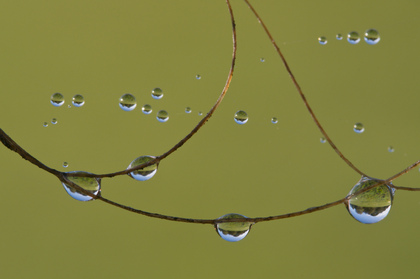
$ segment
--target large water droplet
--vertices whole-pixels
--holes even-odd
[[[140,181],[144,181],[148,180],[154,176],[157,171],[157,164],[152,165],[145,167],[147,168],[140,169],[129,173],[128,175],[133,178]],[[126,168],[129,169],[135,167],[148,162],[156,158],[157,157],[151,156],[140,156],[131,162],[129,166]]]
[[[342,40],[343,38],[342,34],[337,34],[336,37],[337,40]]]
[[[164,110],[160,110],[157,114],[157,120],[160,122],[164,122],[168,121],[169,117],[169,116],[168,112]]]
[[[322,45],[326,45],[327,43],[328,42],[326,37],[324,36],[322,36],[318,38],[319,43]]]
[[[128,94],[125,94],[120,97],[119,104],[120,108],[124,110],[125,111],[130,111],[134,110],[137,104],[136,99],[132,94],[126,93]]]
[[[152,112],[152,108],[151,105],[147,104],[145,104],[142,108],[142,112],[145,114],[150,114]]]
[[[361,123],[355,123],[353,127],[353,130],[357,133],[363,133],[365,129],[363,124]]]
[[[387,185],[385,184],[380,185],[360,194],[355,196],[348,200],[346,206],[350,214],[358,221],[365,224],[377,223],[385,218],[388,214],[391,208],[395,190],[392,187],[392,182]],[[368,177],[362,177],[358,183],[353,187],[349,193],[349,196],[374,184],[382,180],[375,179]]]
[[[57,124],[58,122],[56,118],[52,118],[51,123],[53,124]]]
[[[155,88],[152,90],[152,94],[151,94],[154,99],[161,99],[163,96],[164,95],[162,89],[160,88]]]
[[[272,117],[271,122],[271,123],[276,124],[278,123],[278,119],[276,117]]]
[[[235,122],[242,125],[243,124],[247,123],[248,120],[248,116],[246,112],[241,110],[240,110],[235,113],[234,118]]]
[[[93,177],[83,177],[67,176],[67,179],[72,182],[93,194],[98,195],[101,189],[100,180]],[[63,183],[64,188],[70,196],[77,200],[82,201],[89,201],[93,199],[93,198],[78,191],[73,187],[67,184]],[[72,171],[74,172],[69,172],[66,174],[75,173],[87,173],[89,172],[79,171]]]
[[[51,97],[51,101],[50,99],[51,104],[57,107],[58,107],[64,104],[65,100],[64,101],[64,96],[60,93],[54,93]]]
[[[360,39],[359,34],[357,32],[353,31],[351,32],[349,32],[347,38],[348,42],[352,44],[356,44],[359,43]]]
[[[186,113],[191,113],[192,111],[190,107],[186,107],[185,110]]]
[[[216,223],[215,228],[220,237],[227,241],[234,242],[239,241],[246,237],[253,223],[249,222],[225,222],[221,223]],[[217,220],[225,220],[243,218],[248,218],[245,216],[240,214],[230,213],[217,218]]]
[[[84,97],[82,95],[78,94],[77,93],[74,97],[73,95],[72,102],[75,107],[80,107],[84,105],[85,101],[84,102]]]
[[[371,45],[377,44],[380,40],[379,32],[375,29],[368,29],[365,33],[364,38],[365,42]]]

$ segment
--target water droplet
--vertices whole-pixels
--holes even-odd
[[[85,101],[84,102],[84,97],[82,95],[78,94],[77,93],[74,97],[73,95],[72,102],[75,107],[80,107],[84,105]]]
[[[365,33],[364,38],[365,42],[371,45],[377,44],[380,40],[379,32],[375,29],[368,29]]]
[[[346,206],[351,216],[361,223],[367,224],[376,223],[384,219],[388,214],[391,208],[395,190],[392,187],[392,183],[387,184],[389,185],[383,184],[381,186],[375,187],[348,200]],[[368,177],[362,177],[358,183],[352,188],[349,194],[350,195],[366,188],[376,183],[382,181]]]
[[[328,42],[326,37],[324,36],[322,36],[318,38],[319,43],[322,45],[326,45],[327,43]]]
[[[140,181],[144,181],[148,180],[154,176],[157,171],[157,164],[152,165],[145,167],[147,168],[140,169],[129,173],[128,175],[133,178]],[[135,167],[148,162],[156,158],[157,157],[151,156],[140,156],[131,162],[129,166],[126,168],[129,169]]]
[[[353,127],[353,130],[357,133],[363,133],[365,129],[363,124],[361,123],[355,123]]]
[[[57,124],[58,122],[56,118],[53,118],[51,121],[52,124]]]
[[[239,241],[245,238],[249,232],[252,225],[252,222],[225,222],[221,223],[217,223],[214,227],[221,238],[227,241],[234,242]],[[222,220],[242,218],[248,218],[245,216],[240,214],[230,213],[217,218],[217,220]]]
[[[321,143],[325,143],[326,141],[327,140],[323,137],[321,137],[320,140]]]
[[[150,114],[152,112],[152,108],[151,105],[147,104],[145,104],[142,108],[142,112],[145,114]]]
[[[353,31],[351,32],[349,32],[347,38],[348,42],[352,44],[356,44],[359,43],[360,39],[359,34],[357,32]]]
[[[72,182],[93,194],[98,195],[101,190],[100,179],[97,179],[93,177],[83,177],[67,176],[67,179]],[[62,183],[65,189],[70,196],[77,200],[82,201],[89,201],[93,199],[93,198],[80,192],[79,192],[73,187],[67,184],[63,183]],[[89,172],[77,171],[72,171],[74,172],[69,172],[66,174],[75,173],[87,173]]]
[[[265,62],[265,58],[260,58],[260,62]]]
[[[48,127],[48,122],[44,122],[43,125],[43,127]]]
[[[65,168],[69,167],[68,166],[68,162],[63,162],[63,165],[61,165]]]
[[[152,97],[155,99],[161,99],[163,96],[163,92],[161,88],[154,88],[152,91]]]
[[[343,38],[342,34],[337,34],[336,37],[337,40],[342,40]]]
[[[248,116],[246,112],[241,110],[240,110],[235,113],[234,118],[235,122],[242,125],[243,124],[247,123],[248,120]]]
[[[198,115],[201,116],[202,116],[202,112],[198,112]]]
[[[164,110],[160,110],[157,114],[157,120],[160,122],[164,122],[168,121],[169,117],[169,116],[168,112]]]
[[[276,117],[272,117],[271,122],[271,123],[276,124],[278,123],[278,119]]]
[[[198,75],[197,73],[196,78],[198,80],[202,79],[201,78],[201,75]]]
[[[50,99],[51,104],[57,107],[58,107],[64,104],[65,100],[64,101],[64,96],[60,93],[54,93],[51,97],[51,101]]]
[[[128,94],[125,94],[120,97],[119,104],[120,108],[124,110],[125,111],[130,111],[134,110],[137,104],[136,99],[132,94],[126,93]]]
[[[71,105],[68,105],[68,108],[71,108]]]
[[[186,107],[185,110],[186,113],[191,113],[192,111],[190,107]]]
[[[389,146],[388,149],[388,151],[392,153],[393,151],[394,153],[394,148],[391,146]]]

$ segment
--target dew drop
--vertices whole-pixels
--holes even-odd
[[[69,167],[68,166],[68,162],[63,162],[63,165],[61,165],[65,168]]]
[[[242,125],[243,124],[247,123],[248,120],[248,116],[246,112],[241,110],[240,110],[235,113],[234,118],[235,122]]]
[[[51,121],[52,124],[57,124],[58,122],[56,118],[53,118]]]
[[[245,238],[249,232],[251,227],[253,223],[249,222],[225,222],[221,223],[216,223],[215,228],[220,237],[225,240],[231,242],[236,242],[241,240]],[[217,218],[217,220],[222,220],[242,218],[248,218],[245,216],[240,214],[230,213]]]
[[[354,31],[350,32],[349,31],[347,38],[348,42],[352,44],[356,44],[360,42],[360,38],[358,33]]]
[[[169,116],[168,112],[164,110],[160,110],[157,114],[157,120],[160,122],[165,122],[169,120]]]
[[[71,105],[68,105],[68,108],[71,108]]]
[[[336,39],[338,40],[342,40],[343,38],[342,33],[341,35],[340,33],[336,35]]]
[[[151,94],[154,99],[161,99],[163,96],[163,92],[161,88],[155,88],[152,90],[152,94]]]
[[[48,122],[44,122],[43,125],[43,127],[48,127]]]
[[[388,214],[391,208],[395,190],[392,187],[392,183],[387,184],[389,185],[383,184],[351,198],[347,201],[346,206],[351,216],[361,223],[367,224],[376,223],[384,219]],[[357,184],[353,187],[349,193],[350,195],[366,188],[376,183],[382,181],[380,180],[363,176]]]
[[[365,33],[364,38],[365,42],[371,45],[377,44],[380,40],[379,32],[375,29],[368,29]]]
[[[271,123],[276,124],[278,123],[278,119],[276,117],[272,117],[271,119]]]
[[[322,36],[318,38],[319,43],[322,45],[326,45],[327,43],[328,42],[326,37],[324,36]]]
[[[51,104],[57,107],[62,106],[64,103],[65,102],[64,97],[61,93],[54,93],[51,97],[51,101],[50,99]]]
[[[191,113],[192,111],[190,107],[186,107],[185,110],[186,113]]]
[[[93,177],[83,177],[71,176],[67,176],[67,179],[72,182],[93,194],[98,195],[101,190],[100,179],[97,179]],[[81,201],[89,201],[93,199],[93,198],[78,191],[73,187],[65,183],[62,183],[62,184],[69,195],[75,199]],[[69,172],[66,174],[77,173],[87,173],[89,172],[79,171],[72,171],[74,172]]]
[[[363,124],[361,123],[355,123],[353,127],[353,130],[357,133],[363,133],[365,129]]]
[[[77,94],[73,96],[72,100],[72,104],[76,107],[80,107],[84,105],[85,103],[84,97],[82,95],[78,94]]]
[[[134,110],[137,104],[136,99],[132,94],[126,93],[128,94],[125,94],[120,97],[119,104],[120,108],[124,110],[125,111],[130,111]]]
[[[202,112],[201,111],[197,113],[199,114],[197,115],[202,116]]]
[[[321,137],[320,140],[321,143],[325,143],[326,141],[327,140],[323,137]]]
[[[265,62],[265,58],[260,58],[260,62]]]
[[[156,174],[157,170],[157,164],[154,164],[142,169],[136,170],[127,174],[131,177],[139,181],[144,181],[148,180],[154,176]],[[130,165],[126,168],[129,169],[135,167],[148,162],[156,158],[157,157],[151,156],[140,156],[131,162]]]
[[[201,75],[198,75],[197,73],[196,78],[198,80],[202,79],[201,78]]]
[[[142,108],[142,112],[145,114],[150,114],[152,112],[152,108],[151,105],[147,104],[145,104]]]
[[[391,146],[388,147],[388,152],[392,153],[393,151],[394,153],[394,148]]]

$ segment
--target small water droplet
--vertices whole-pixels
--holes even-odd
[[[260,62],[265,62],[265,58],[260,58]]]
[[[197,73],[196,78],[198,80],[202,79],[201,78],[201,75],[198,75]]]
[[[394,152],[394,149],[391,145],[390,147],[389,145],[388,150],[390,153]]]
[[[145,114],[150,114],[152,112],[152,108],[151,105],[147,104],[145,104],[142,108],[142,112]]]
[[[271,119],[271,123],[276,124],[278,123],[278,119],[276,117],[272,117]]]
[[[355,123],[353,127],[353,130],[357,133],[363,133],[365,129],[363,124],[361,123]]]
[[[150,179],[151,178],[156,174],[157,170],[157,164],[152,165],[145,167],[147,168],[140,169],[129,173],[128,175],[134,179],[141,181],[145,181]],[[151,156],[140,156],[131,162],[129,166],[126,168],[129,169],[135,167],[148,162],[156,158],[157,157]]]
[[[101,190],[100,179],[97,179],[93,177],[83,177],[67,176],[67,179],[72,182],[93,194],[98,195]],[[73,187],[67,184],[63,183],[62,184],[69,195],[75,199],[81,201],[89,201],[93,199],[93,198],[80,192],[79,192]],[[72,171],[74,172],[69,172],[66,174],[75,173],[87,173],[89,172],[79,171]]]
[[[48,127],[48,122],[44,122],[43,125],[43,127]]]
[[[377,223],[385,218],[388,214],[391,208],[395,190],[392,187],[392,183],[387,184],[389,185],[383,184],[381,186],[375,187],[365,192],[355,196],[348,200],[346,206],[350,214],[358,221],[365,224]],[[358,183],[353,187],[349,193],[350,195],[366,188],[376,183],[382,181],[368,177],[362,177]]]
[[[161,99],[163,96],[164,95],[162,89],[160,88],[155,88],[152,90],[152,94],[151,94],[154,99]]]
[[[364,38],[365,42],[371,45],[377,44],[380,40],[379,32],[375,29],[368,29],[365,33]]]
[[[157,114],[157,120],[160,122],[164,122],[168,121],[169,117],[169,116],[168,112],[164,110],[160,110]]]
[[[336,39],[338,40],[342,40],[343,38],[342,33],[341,35],[340,33],[336,35]]]
[[[252,222],[225,222],[221,223],[216,223],[215,228],[220,237],[225,240],[231,242],[236,242],[241,240],[245,238],[249,232],[252,225]],[[217,220],[237,219],[240,218],[248,218],[245,216],[240,214],[230,213],[217,218]]]
[[[241,110],[240,110],[235,113],[234,118],[235,122],[242,125],[243,124],[247,123],[248,120],[248,116],[246,112]]]
[[[68,105],[68,108],[71,108],[71,105]]]
[[[326,37],[324,36],[322,36],[318,38],[319,43],[322,45],[326,45],[327,43],[328,42]]]
[[[80,107],[84,105],[85,101],[84,102],[84,97],[82,95],[78,94],[74,95],[76,96],[73,96],[72,100],[72,104],[76,107]]]
[[[185,110],[186,113],[191,113],[192,111],[190,107],[186,107]]]
[[[63,165],[61,165],[65,168],[69,167],[68,166],[68,162],[63,162]]]
[[[198,112],[198,115],[201,116],[202,116],[202,112]]]
[[[348,42],[352,44],[356,44],[360,42],[360,38],[358,33],[354,31],[350,32],[349,31],[347,38]]]
[[[130,111],[134,110],[137,104],[136,99],[132,94],[126,93],[128,94],[125,94],[120,97],[119,104],[120,108],[124,110],[125,111]]]
[[[57,124],[58,122],[56,118],[53,118],[51,121],[52,124]]]
[[[58,93],[54,93],[51,97],[51,101],[50,99],[51,104],[57,107],[62,106],[64,103],[65,102],[64,97],[62,94],[57,92]]]
[[[325,143],[326,141],[327,140],[323,137],[321,137],[320,140],[321,143]]]

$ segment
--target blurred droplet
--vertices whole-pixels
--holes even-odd
[[[197,115],[202,116],[202,112],[201,111],[197,113],[199,114]]]
[[[343,38],[342,34],[337,34],[336,37],[337,40],[342,40]]]
[[[48,127],[48,122],[44,122],[43,125],[43,127]]]
[[[356,44],[359,43],[360,39],[359,34],[357,32],[353,31],[351,32],[349,32],[347,38],[348,42],[352,44]]]
[[[392,153],[393,151],[394,153],[394,148],[391,146],[388,147],[388,152]]]
[[[191,113],[192,111],[190,107],[186,107],[185,110],[186,113]]]
[[[368,29],[365,33],[364,38],[365,42],[371,45],[377,44],[380,40],[379,32],[375,29]]]
[[[355,123],[353,127],[353,130],[357,133],[363,133],[365,129],[363,124],[361,123]]]
[[[169,118],[169,116],[168,112],[164,110],[160,110],[157,114],[157,120],[160,122],[167,122]]]
[[[68,162],[63,162],[63,165],[61,165],[65,168],[69,167],[68,166]]]
[[[58,93],[54,93],[51,97],[51,101],[50,99],[51,104],[57,107],[61,106],[65,103],[64,96],[60,93],[56,92]]]
[[[130,111],[134,110],[137,104],[136,99],[132,94],[126,93],[128,94],[125,94],[120,97],[119,104],[120,108],[124,110],[125,111]]]
[[[235,122],[242,125],[243,124],[247,123],[248,120],[248,116],[246,112],[241,110],[240,110],[235,113],[234,118]]]
[[[322,36],[318,38],[319,43],[322,45],[326,45],[327,43],[328,42],[326,37],[324,36]]]
[[[197,73],[196,78],[198,80],[202,79],[201,78],[201,75],[198,75]]]
[[[164,95],[162,89],[160,88],[155,88],[152,90],[152,94],[151,94],[154,99],[161,99],[163,96]]]
[[[51,121],[52,124],[57,124],[58,122],[56,118],[53,118]]]
[[[250,228],[251,228],[252,224],[251,222],[224,222],[222,223],[217,223],[215,226],[217,232],[221,238],[227,241],[232,242],[236,242],[241,240],[245,238],[249,232]],[[240,214],[230,213],[217,218],[217,220],[223,220],[243,218],[248,218],[245,216]]]
[[[260,62],[265,62],[265,58],[260,58]]]
[[[151,105],[147,104],[145,104],[142,108],[142,112],[145,114],[150,114],[152,112],[152,108]]]
[[[73,95],[72,102],[75,107],[80,107],[84,105],[85,101],[84,102],[84,97],[82,95],[78,94],[77,93],[74,97]]]
[[[157,171],[157,164],[155,164],[146,167],[129,173],[128,175],[133,178],[140,181],[144,181],[148,180],[154,176]],[[131,162],[129,166],[126,168],[129,169],[135,167],[148,162],[156,158],[157,157],[151,156],[140,156]]]
[[[98,195],[101,190],[100,179],[97,179],[93,177],[83,177],[67,176],[67,179],[72,182],[86,190],[95,195]],[[82,193],[78,191],[73,187],[65,183],[62,183],[63,186],[67,193],[72,197],[77,200],[82,201],[89,201],[93,199],[93,198],[88,195]],[[66,174],[77,173],[87,173],[89,172],[79,171],[72,171],[74,172],[69,172]]]
[[[271,123],[276,124],[278,123],[278,119],[276,117],[272,117],[271,122]]]
[[[320,140],[321,143],[325,143],[326,141],[327,140],[323,137],[321,137]]]

